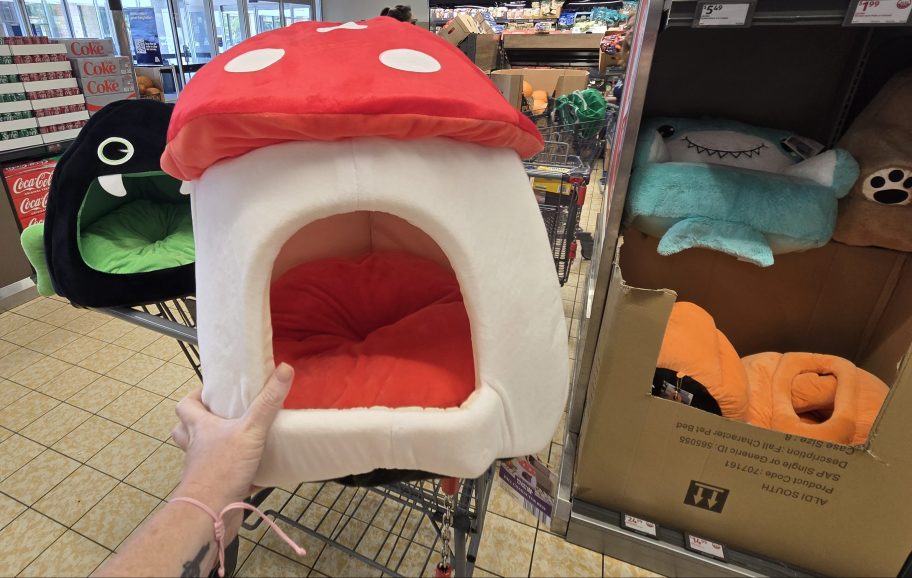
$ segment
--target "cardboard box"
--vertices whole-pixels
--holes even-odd
[[[126,93],[136,94],[136,89],[135,78],[130,74],[123,75],[96,77],[83,77],[78,79],[79,85],[87,98],[106,95]]]
[[[8,151],[44,144],[40,135],[31,136],[7,140],[0,140],[0,151]]]
[[[589,72],[584,70],[549,68],[536,69],[526,68],[517,68],[493,71],[489,76],[507,100],[517,109],[521,109],[522,89],[522,81],[526,80],[532,85],[534,90],[544,90],[550,95],[556,97],[578,90],[583,90],[588,86]]]
[[[128,57],[116,56],[106,56],[104,57],[82,58],[75,58],[71,59],[72,69],[76,76],[83,78],[124,75],[133,75],[132,60]]]
[[[471,34],[476,34],[480,32],[476,22],[472,17],[462,13],[459,13],[438,31],[438,36],[440,36],[455,46],[457,46],[466,38]]]
[[[90,115],[91,115],[97,112],[104,106],[112,102],[129,99],[134,99],[138,97],[135,92],[131,93],[119,93],[107,94],[96,96],[86,96],[85,99],[86,107]]]
[[[656,254],[657,240],[627,229],[615,262],[581,429],[574,481],[573,498],[622,512],[819,573],[842,576],[897,575],[912,549],[912,432],[908,417],[912,411],[912,363],[908,363],[912,334],[912,255],[871,247],[852,247],[835,243],[807,252],[777,255],[775,265],[763,269],[717,252],[693,249],[666,258]],[[666,323],[676,298],[703,306],[742,356],[765,351],[808,351],[843,356],[893,386],[865,447],[851,447],[793,436],[731,420],[649,394]]]
[[[500,34],[470,34],[459,46],[460,50],[476,64],[482,71],[489,72],[497,68],[499,59],[500,49]]]
[[[88,57],[97,57],[110,56],[114,54],[113,40],[111,38],[97,39],[75,38],[59,38],[52,41],[62,44],[65,48],[64,50],[69,58]]]
[[[11,55],[16,56],[44,55],[57,54],[62,54],[66,53],[65,45],[58,43],[53,44],[37,44],[15,45],[10,46]]]
[[[43,222],[52,175],[57,162],[55,158],[15,164],[4,167],[3,173],[21,228],[25,228],[32,224]],[[29,137],[39,139],[40,145],[40,137]]]

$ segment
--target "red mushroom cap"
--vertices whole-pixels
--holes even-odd
[[[292,141],[327,141],[372,136],[409,140],[432,137],[446,137],[492,147],[512,148],[524,158],[542,149],[542,137],[532,122],[510,105],[487,77],[453,45],[422,29],[384,16],[356,23],[303,22],[254,36],[204,65],[181,94],[168,129],[168,144],[162,158],[162,169],[182,180],[195,180],[212,164],[269,145]]]

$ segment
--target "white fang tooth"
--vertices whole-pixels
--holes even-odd
[[[104,190],[115,197],[123,197],[127,195],[127,191],[124,185],[121,174],[113,174],[111,175],[103,175],[98,177],[99,183]]]
[[[180,193],[184,195],[189,195],[193,193],[195,188],[195,181],[183,181],[180,188]]]

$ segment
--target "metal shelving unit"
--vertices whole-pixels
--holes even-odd
[[[609,166],[605,172],[603,203],[597,220],[592,262],[583,286],[584,312],[578,341],[562,463],[552,531],[565,535],[569,541],[668,576],[681,575],[755,576],[760,575],[803,576],[811,574],[752,554],[728,549],[726,562],[703,556],[684,547],[685,528],[660,528],[656,537],[645,536],[621,526],[622,514],[574,498],[573,478],[586,403],[597,356],[600,333],[612,308],[606,301],[608,284],[618,271],[614,261],[640,120],[646,114],[674,116],[728,115],[761,125],[791,127],[832,146],[861,106],[894,71],[912,65],[912,21],[901,27],[845,26],[856,7],[856,0],[744,0],[754,5],[749,27],[708,29],[695,26],[698,0],[641,0]]]

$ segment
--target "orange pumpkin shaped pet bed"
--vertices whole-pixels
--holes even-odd
[[[457,477],[478,477],[496,458],[535,453],[548,443],[563,409],[568,379],[567,335],[557,280],[546,234],[520,158],[540,151],[542,139],[534,125],[509,105],[485,75],[457,49],[428,32],[386,17],[354,23],[308,22],[257,35],[212,60],[188,84],[175,109],[161,166],[191,184],[197,263],[198,326],[206,404],[220,416],[238,416],[245,410],[277,363],[285,360],[296,368],[295,384],[271,431],[256,484],[271,485],[344,477],[384,470],[412,470]]]
[[[751,384],[751,395],[747,421],[751,424],[804,437],[825,440],[848,445],[860,445],[867,441],[871,428],[887,396],[888,387],[878,378],[847,360],[836,356],[798,352],[794,353],[763,353],[745,357],[743,361]]]
[[[653,384],[653,395],[670,399],[728,418],[787,433],[849,445],[865,444],[889,389],[880,379],[839,356],[806,353],[760,353],[740,359],[732,344],[717,328],[709,313],[692,302],[676,302],[673,307],[661,348]]]

